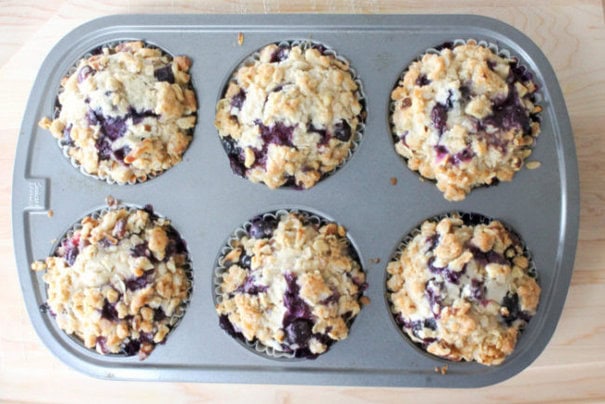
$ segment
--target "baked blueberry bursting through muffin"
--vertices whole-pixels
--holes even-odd
[[[519,334],[536,312],[541,291],[536,281],[528,255],[519,237],[496,220],[490,220],[480,215],[453,214],[444,218],[425,221],[387,268],[388,277],[387,281],[388,297],[396,323],[410,339],[431,354],[455,361],[475,361],[487,365],[498,365],[513,352]]]
[[[187,57],[181,56],[173,58],[159,50],[139,41],[121,43],[113,47],[103,47],[80,61],[73,72],[63,79],[55,105],[55,119],[43,118],[40,122],[41,127],[49,129],[70,158],[87,173],[112,182],[125,183],[141,182],[159,174],[181,161],[182,156],[190,143],[196,119],[197,102],[190,84],[189,68],[192,62]]]
[[[542,110],[536,103],[535,94],[538,88],[531,73],[514,58],[509,59],[495,54],[492,50],[473,41],[462,44],[446,43],[437,48],[438,53],[427,53],[418,61],[412,63],[391,94],[393,111],[391,117],[396,151],[407,160],[408,167],[427,179],[434,180],[446,199],[454,201],[462,200],[474,188],[512,180],[515,172],[521,169],[524,161],[530,154],[540,128],[538,113]]]
[[[37,261],[32,264],[32,269],[45,272],[43,278],[47,286],[48,299],[41,309],[51,314],[61,329],[81,340],[87,348],[93,348],[101,354],[139,355],[141,359],[146,358],[157,344],[165,342],[168,334],[183,314],[191,283],[187,248],[185,243],[169,221],[154,214],[153,209],[149,205],[142,209],[116,208],[85,217],[75,229],[61,241],[55,253],[43,261]]]
[[[234,74],[217,106],[215,123],[233,172],[254,182],[263,182],[270,188],[289,186],[306,189],[311,187],[346,161],[358,141],[365,114],[363,102],[359,87],[348,64],[320,44],[307,42],[300,44],[271,44],[260,50],[257,58],[240,66]]]
[[[344,228],[335,223],[323,221],[299,212],[280,212],[258,216],[245,227],[245,235],[231,240],[230,245],[219,261],[216,282],[216,306],[220,326],[233,337],[256,346],[256,350],[273,357],[281,356],[313,359],[327,351],[332,344],[347,337],[351,323],[361,309],[361,304],[369,302],[362,292],[368,287],[357,255],[347,239]]]

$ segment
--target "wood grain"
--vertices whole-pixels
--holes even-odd
[[[137,400],[170,401],[294,403],[303,402],[389,402],[430,400],[436,402],[537,401],[605,401],[605,208],[605,31],[603,2],[596,0],[566,1],[562,0],[458,1],[454,4],[428,0],[403,1],[391,0],[259,0],[123,1],[47,0],[43,2],[31,1],[0,1],[0,173],[0,261],[3,265],[0,279],[0,401],[79,402],[83,400],[122,402]],[[56,359],[42,344],[34,332],[24,308],[13,255],[10,224],[11,177],[14,154],[26,101],[43,58],[59,39],[76,26],[98,16],[120,13],[470,13],[498,18],[520,29],[539,45],[552,64],[560,81],[571,119],[578,155],[581,186],[581,227],[574,272],[565,307],[556,332],[543,354],[526,371],[499,385],[473,390],[368,388],[290,386],[112,382],[93,379],[71,370]]]

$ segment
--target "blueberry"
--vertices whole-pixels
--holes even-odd
[[[466,148],[452,156],[452,160],[454,164],[458,164],[462,162],[467,162],[471,160],[473,158],[474,154],[472,150],[468,147],[466,147]]]
[[[127,279],[125,282],[126,288],[131,291],[135,291],[139,289],[141,289],[145,287],[150,283],[147,275],[146,274],[142,275],[144,276]]]
[[[437,233],[433,234],[433,235],[426,238],[425,242],[428,246],[428,251],[431,251],[435,249],[439,241],[440,237],[441,236]]]
[[[256,122],[260,129],[261,136],[265,144],[271,144],[287,146],[292,146],[292,136],[294,128],[285,124],[281,122],[276,122],[273,126],[268,127],[259,122]]]
[[[519,308],[519,298],[517,293],[513,293],[507,292],[506,296],[502,300],[501,306],[504,307],[508,310],[508,315],[504,316],[500,316],[509,327],[514,321],[518,319],[521,312]]]
[[[116,160],[124,164],[124,158],[130,153],[131,149],[129,146],[125,146],[121,148],[114,151],[113,150],[113,155]]]
[[[447,116],[448,118],[447,107],[444,105],[437,102],[431,111],[431,119],[434,127],[438,130],[440,135],[443,133],[446,128],[447,124]]]
[[[424,74],[420,74],[422,75],[419,75],[415,82],[416,85],[421,86],[425,86],[431,83],[431,79],[430,81]]]
[[[246,98],[246,93],[245,91],[242,87],[239,92],[235,95],[232,98],[230,103],[231,107],[242,110],[241,109],[241,108]]]
[[[444,49],[453,49],[454,45],[453,42],[448,41],[446,42],[445,42],[440,45],[435,47],[436,50],[440,51]]]
[[[112,143],[108,139],[104,137],[101,137],[97,140],[95,145],[98,151],[99,159],[102,160],[109,160],[111,157],[113,152],[112,147]]]
[[[287,288],[284,294],[284,304],[287,310],[284,316],[283,323],[286,326],[297,319],[304,319],[311,320],[311,312],[307,304],[300,298],[299,293],[300,288],[296,281],[296,275],[287,272],[284,276],[287,284]]]
[[[239,263],[240,267],[244,268],[245,269],[250,269],[251,267],[251,258],[250,256],[246,254],[242,254],[240,257]]]
[[[115,306],[110,303],[105,299],[103,307],[101,313],[101,317],[108,320],[112,321],[116,321],[119,319],[117,311],[115,307]]]
[[[109,350],[106,345],[106,341],[105,337],[97,337],[96,340],[96,344],[103,354],[108,354],[109,352]]]
[[[152,111],[148,110],[140,112],[136,111],[135,109],[131,107],[128,113],[124,119],[125,120],[129,118],[131,118],[134,125],[141,123],[144,119],[149,117],[156,118],[159,116]]]
[[[351,128],[347,121],[343,120],[342,120],[334,125],[333,136],[337,139],[343,142],[348,142],[351,137]]]
[[[430,305],[431,310],[435,318],[439,318],[441,309],[442,298],[441,293],[444,287],[444,283],[436,280],[432,279],[426,282],[425,289],[425,293]]]
[[[248,276],[245,281],[243,285],[239,287],[237,291],[245,293],[251,295],[256,295],[264,292],[268,289],[267,286],[259,285],[255,284],[255,280],[252,276]]]
[[[61,140],[61,145],[67,146],[71,146],[73,145],[73,141],[71,137],[71,131],[73,126],[71,123],[65,127],[63,131],[63,136]]]
[[[151,255],[151,252],[149,251],[147,242],[143,241],[142,243],[136,245],[131,249],[130,254],[134,257],[148,257],[148,259]]]
[[[321,53],[319,54],[325,55],[327,51],[327,49],[324,45],[320,44],[313,43],[311,46],[312,49],[315,49],[319,51]]]
[[[308,342],[312,335],[312,329],[313,325],[311,321],[302,319],[298,319],[288,325],[285,329],[286,334],[286,338],[289,343],[293,345],[295,344],[299,346],[307,346]]]
[[[241,336],[241,333],[237,332],[233,326],[233,325],[229,320],[227,315],[221,315],[219,318],[219,326],[224,330],[230,335],[233,337],[236,337]]]
[[[429,318],[424,320],[424,327],[431,330],[435,330],[437,329],[437,325],[435,319],[431,318]]]
[[[86,65],[81,68],[80,68],[78,72],[77,79],[78,83],[80,83],[86,80],[90,75],[95,73],[97,71]]]
[[[469,86],[467,85],[461,85],[459,89],[461,96],[461,98],[465,101],[466,101],[470,100],[471,96],[471,90]]]
[[[274,230],[277,226],[277,222],[274,218],[270,217],[261,217],[253,220],[250,225],[249,234],[252,237],[256,239],[268,238],[272,235]]]
[[[280,46],[275,50],[271,56],[270,61],[270,63],[278,63],[286,59],[287,59],[290,50],[289,47],[285,46]]]
[[[307,132],[311,133],[315,133],[319,134],[320,138],[318,145],[326,145],[331,137],[325,129],[316,128],[311,122],[307,127]]]
[[[171,84],[175,83],[175,78],[172,69],[172,65],[170,64],[163,67],[154,70],[154,74],[155,78],[159,81],[163,81],[168,82]]]
[[[123,346],[123,351],[125,355],[130,356],[136,355],[139,352],[140,348],[140,341],[137,339],[131,339],[130,341]]]
[[[103,133],[110,139],[114,141],[123,136],[127,129],[126,124],[124,119],[119,117],[106,117],[101,123],[101,128]]]
[[[159,308],[154,309],[154,321],[158,321],[157,322],[164,320],[166,318],[166,314],[165,313],[161,307],[157,307]]]
[[[167,260],[171,257],[176,254],[187,254],[187,246],[185,241],[181,237],[177,231],[173,227],[169,227],[165,229],[168,239],[168,243],[166,247],[165,260]]]
[[[63,257],[70,266],[73,266],[80,251],[79,248],[79,240],[70,239],[63,242]]]
[[[471,282],[471,295],[473,299],[479,302],[483,302],[485,300],[485,296],[486,288],[483,282],[479,280],[475,279],[474,278]]]

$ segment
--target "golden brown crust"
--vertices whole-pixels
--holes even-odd
[[[393,313],[402,329],[413,341],[423,346],[429,353],[453,360],[475,361],[488,365],[500,364],[514,350],[519,332],[536,312],[540,295],[540,288],[530,273],[530,263],[522,246],[499,221],[467,226],[458,214],[439,220],[430,220],[423,223],[419,233],[407,242],[399,257],[387,265],[388,274],[387,287]]]
[[[34,271],[45,271],[43,278],[48,287],[47,305],[60,328],[82,340],[87,348],[95,348],[100,354],[119,353],[130,355],[138,353],[141,358],[146,357],[156,344],[164,341],[169,331],[183,314],[184,306],[190,290],[186,251],[182,251],[180,237],[171,229],[169,221],[155,216],[144,210],[131,210],[124,208],[118,208],[85,217],[77,228],[62,241],[55,255],[31,264]]]
[[[347,159],[357,138],[361,122],[362,107],[358,86],[347,63],[315,46],[297,45],[282,48],[272,43],[260,50],[259,56],[253,63],[245,64],[236,71],[222,99],[217,103],[215,125],[226,147],[234,171],[254,182],[262,182],[272,189],[288,184],[309,189],[326,174],[334,170]]]
[[[113,182],[124,183],[141,182],[166,170],[180,161],[191,140],[191,132],[195,124],[197,104],[194,92],[190,88],[190,77],[188,72],[191,62],[187,57],[179,56],[173,59],[158,49],[146,47],[142,41],[120,43],[115,48],[103,48],[102,53],[80,60],[75,71],[62,81],[58,102],[60,106],[59,114],[54,120],[44,117],[38,125],[49,131],[59,141],[71,159],[87,173]]]
[[[405,158],[410,169],[417,171],[424,177],[436,181],[438,189],[443,192],[446,199],[454,201],[462,200],[475,187],[492,184],[496,181],[510,181],[531,153],[531,147],[539,133],[540,125],[534,116],[542,110],[533,100],[537,88],[530,74],[513,59],[508,59],[497,55],[485,46],[470,41],[451,49],[446,47],[437,53],[427,53],[418,61],[411,64],[403,78],[392,92],[391,97],[394,107],[392,118],[393,129],[397,139],[395,145],[396,151]]]
[[[305,356],[314,356],[326,351],[332,342],[346,338],[349,330],[348,323],[361,311],[360,299],[365,288],[365,276],[358,262],[349,255],[345,229],[332,222],[319,226],[311,223],[298,213],[283,213],[271,234],[261,238],[246,236],[231,242],[231,248],[221,260],[224,270],[219,272],[219,302],[216,307],[217,313],[228,320],[236,332],[241,334],[250,342],[256,341],[276,351]],[[302,322],[303,331],[299,327]]]

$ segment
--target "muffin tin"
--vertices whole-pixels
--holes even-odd
[[[13,234],[16,259],[25,302],[34,327],[47,347],[65,363],[87,374],[110,379],[293,384],[434,387],[475,387],[497,383],[518,373],[536,359],[552,336],[563,306],[571,276],[578,233],[579,191],[576,154],[568,115],[554,72],[539,48],[525,36],[504,23],[489,18],[464,15],[357,16],[289,15],[208,16],[204,15],[127,15],[106,17],[88,23],[71,32],[53,48],[40,69],[25,112],[15,159],[12,201]],[[407,65],[429,48],[458,38],[484,40],[509,51],[532,70],[543,98],[542,129],[530,160],[540,161],[539,169],[519,171],[512,182],[474,190],[463,202],[447,202],[432,182],[418,180],[394,151],[388,117],[389,93]],[[522,236],[533,256],[543,293],[538,311],[519,340],[516,351],[500,366],[488,367],[474,363],[449,362],[425,354],[404,339],[393,321],[386,298],[386,265],[404,236],[424,219],[451,211],[475,212],[505,221]],[[358,314],[349,336],[315,360],[273,360],[249,352],[220,328],[212,297],[214,262],[232,231],[250,218],[264,212],[281,209],[303,209],[345,225],[368,277],[369,288],[365,293],[372,301]],[[108,194],[127,204],[142,206],[150,202],[157,213],[170,219],[189,245],[194,282],[187,312],[163,345],[158,346],[145,362],[133,357],[102,356],[87,349],[59,329],[50,315],[40,308],[47,298],[41,275],[30,270],[30,263],[53,252],[53,244],[81,217],[101,207]],[[233,175],[214,125],[215,106],[231,73],[243,58],[270,42],[305,38],[325,43],[351,62],[363,85],[368,115],[363,137],[356,152],[344,166],[309,190],[282,189],[272,190]],[[198,121],[192,142],[181,163],[145,183],[120,186],[84,176],[62,156],[54,138],[36,124],[44,116],[52,116],[59,81],[77,59],[102,43],[142,38],[174,55],[187,55],[194,61],[190,71],[199,102]],[[434,371],[447,365],[447,373]]]

